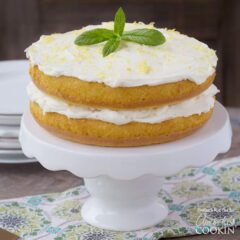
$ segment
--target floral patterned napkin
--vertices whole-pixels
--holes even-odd
[[[52,240],[155,240],[165,237],[176,237],[188,235],[205,234],[212,231],[228,231],[229,234],[234,232],[234,226],[240,225],[240,157],[214,162],[201,168],[189,168],[174,176],[165,178],[163,188],[159,193],[159,197],[163,199],[167,204],[170,210],[168,217],[161,223],[152,228],[147,229],[135,232],[118,232],[108,231],[96,228],[89,225],[81,218],[80,211],[82,204],[90,197],[84,186],[77,187],[61,193],[47,194],[0,201],[0,227],[18,235],[24,239],[38,240],[36,239]]]

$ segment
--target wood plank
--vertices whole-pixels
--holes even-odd
[[[3,47],[4,41],[5,43],[5,37],[4,39],[5,33],[5,28],[4,13],[6,1],[0,1],[0,59],[5,56],[5,51]]]
[[[55,171],[50,171],[44,168],[38,163],[34,163],[28,164],[18,164],[17,165],[11,164],[1,164],[0,171],[0,199],[14,198],[22,196],[35,195],[45,193],[56,192],[63,191],[69,188],[78,186],[83,184],[83,180],[66,171],[61,171],[53,172]]]
[[[224,5],[224,19],[221,32],[223,57],[223,62],[224,94],[224,103],[228,106],[239,106],[240,104],[240,44],[240,15],[239,11],[240,7],[240,1],[234,0],[225,0]]]
[[[7,40],[7,36],[6,31],[7,26],[6,19],[5,15],[7,14],[7,9],[6,7],[7,1],[0,1],[0,60],[2,59],[6,59],[7,55],[5,44]]]
[[[170,1],[166,0],[156,1],[158,0],[140,1],[133,0],[127,1],[116,1],[106,0],[102,1],[92,0],[71,0],[67,1],[59,0],[46,0],[40,2],[42,25],[50,30],[54,30],[54,25],[58,26],[64,24],[64,26],[69,25],[69,28],[79,28],[85,25],[98,23],[102,21],[106,21],[113,20],[114,13],[119,6],[123,7],[127,15],[129,22],[133,21],[156,22],[157,25],[171,28],[175,28],[188,34],[203,39],[209,39],[216,38],[217,34],[216,28],[217,30],[218,19],[220,15],[220,7],[219,7],[221,0],[197,0],[193,1],[187,0],[174,0]],[[50,24],[52,28],[48,27]]]
[[[1,46],[1,52],[0,59],[16,59],[25,57],[24,51],[27,46],[38,38],[38,1],[34,0],[26,0],[22,1],[14,0],[10,0],[6,1],[1,1],[1,6],[3,13],[1,17],[3,26],[1,30],[3,39]]]

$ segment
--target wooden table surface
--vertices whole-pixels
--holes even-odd
[[[23,196],[40,194],[45,193],[56,192],[63,191],[69,188],[77,186],[83,184],[83,180],[66,171],[61,171],[55,172],[47,170],[38,163],[33,163],[29,164],[24,164],[14,165],[0,164],[0,199],[14,198]],[[240,108],[232,108],[228,109],[230,116],[232,124],[233,130],[233,141],[232,146],[229,152],[218,157],[217,159],[221,159],[227,157],[231,157],[240,155]],[[218,235],[194,236],[178,238],[182,240],[185,239],[195,239],[197,240],[206,239],[210,240],[215,239],[219,240],[224,239],[235,240],[240,239],[240,228],[238,228],[233,235]]]

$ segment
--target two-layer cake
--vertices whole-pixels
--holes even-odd
[[[104,43],[82,46],[77,46],[74,42],[77,36],[86,31],[97,28],[113,29],[113,22],[107,22],[100,25],[88,26],[82,29],[61,34],[54,34],[47,36],[43,36],[26,50],[27,56],[30,61],[30,74],[33,80],[28,87],[28,93],[31,102],[30,106],[32,114],[38,123],[48,131],[62,138],[85,144],[104,146],[139,146],[162,143],[183,138],[203,126],[211,116],[213,110],[217,89],[212,83],[214,79],[217,60],[216,53],[205,44],[195,39],[182,34],[174,30],[158,29],[164,36],[166,40],[164,44],[156,46],[148,46],[121,40],[119,49],[106,57],[101,56]],[[146,25],[142,23],[128,23],[124,26],[126,31],[145,28],[155,29],[152,24]]]

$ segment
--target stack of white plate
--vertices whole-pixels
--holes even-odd
[[[30,80],[28,74],[28,64],[26,60],[22,60],[12,61],[0,61],[0,163],[22,163],[35,162],[35,159],[29,159],[22,153],[21,146],[19,142],[18,137],[20,126],[21,117],[24,110],[27,106],[26,86]]]

